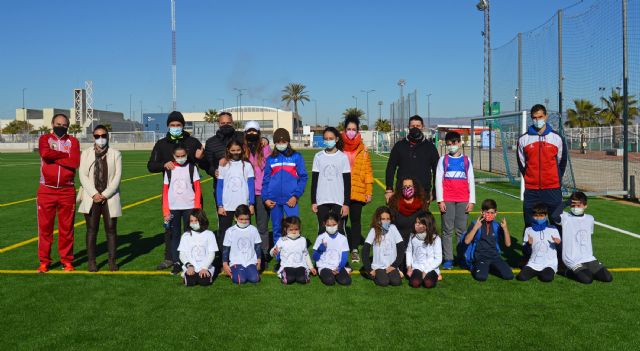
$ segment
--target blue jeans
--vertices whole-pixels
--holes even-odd
[[[276,204],[275,207],[270,210],[271,219],[272,223],[273,237],[273,242],[275,246],[275,244],[281,236],[282,230],[282,220],[284,216],[288,217],[293,216],[299,216],[299,206],[297,203],[295,207],[290,207],[285,204]]]
[[[246,267],[241,265],[233,265],[230,267],[232,275],[232,282],[235,284],[243,284],[247,282],[256,283],[260,281],[260,276],[259,276],[257,268],[255,264],[253,264]]]

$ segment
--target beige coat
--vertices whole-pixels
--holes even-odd
[[[108,172],[108,182],[106,190],[101,194],[106,197],[110,216],[113,217],[120,217],[122,213],[120,198],[119,187],[121,179],[122,168],[120,151],[109,147],[106,155]],[[93,202],[92,196],[96,194],[94,178],[94,167],[95,155],[94,146],[82,151],[79,170],[79,177],[82,187],[82,194],[79,195],[81,201],[78,207],[78,212],[87,214],[90,212]]]

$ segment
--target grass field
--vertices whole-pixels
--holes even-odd
[[[220,278],[209,288],[184,288],[180,279],[169,274],[149,275],[163,256],[163,245],[159,198],[161,177],[146,173],[147,152],[124,152],[123,157],[123,181],[121,188],[123,215],[118,222],[119,241],[118,258],[121,270],[117,275],[86,274],[85,229],[82,215],[76,215],[75,274],[59,274],[59,266],[50,274],[32,274],[37,267],[37,236],[35,195],[38,184],[39,160],[37,154],[1,154],[0,193],[0,281],[1,349],[49,350],[122,349],[172,349],[188,347],[195,349],[335,349],[349,347],[356,349],[590,349],[640,350],[640,305],[638,298],[640,271],[624,269],[640,267],[640,239],[597,226],[593,240],[595,255],[614,271],[614,283],[584,286],[559,276],[553,283],[502,281],[492,276],[487,282],[478,283],[466,272],[443,272],[444,279],[434,290],[413,289],[408,286],[380,288],[357,275],[350,287],[324,287],[316,277],[309,286],[282,286],[274,275],[266,275],[258,285],[233,286],[227,278]],[[477,188],[478,201],[491,196],[507,218],[513,237],[513,247],[504,253],[513,268],[520,259],[522,220],[520,201],[493,190],[517,195],[518,188],[508,184],[487,184]],[[590,199],[588,211],[599,221],[638,234],[640,208],[604,199]],[[308,189],[302,199],[303,234],[313,242],[316,219],[310,210]],[[374,202],[365,208],[363,222],[368,223],[375,207],[383,203],[383,188],[374,184]],[[216,228],[211,185],[209,180],[205,186],[205,209]],[[106,272],[106,242],[101,228],[98,249],[98,265]],[[385,157],[376,156],[372,159],[376,178],[384,182]],[[313,151],[304,151],[309,171]]]

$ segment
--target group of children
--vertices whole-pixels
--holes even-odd
[[[350,285],[352,269],[349,263],[350,248],[345,234],[344,219],[348,212],[350,179],[349,159],[337,148],[340,132],[329,127],[325,132],[325,148],[314,157],[312,173],[312,209],[318,216],[318,234],[310,254],[306,237],[301,236],[302,224],[299,217],[298,200],[303,194],[307,179],[307,174],[302,156],[291,148],[288,133],[282,129],[274,133],[275,148],[257,171],[251,162],[243,144],[232,140],[227,146],[226,161],[219,171],[216,188],[219,224],[217,235],[208,229],[209,222],[202,208],[200,183],[197,168],[187,161],[185,149],[179,146],[174,149],[175,169],[165,172],[163,198],[163,213],[172,233],[172,251],[174,259],[174,273],[181,273],[186,286],[210,285],[217,274],[224,273],[236,284],[260,282],[261,262],[264,258],[264,237],[250,221],[255,212],[255,173],[264,173],[261,185],[261,200],[269,210],[272,222],[274,246],[268,253],[279,262],[277,273],[283,284],[309,283],[311,275],[318,275],[324,285]],[[442,216],[442,240],[437,233],[435,217],[422,209],[417,215],[409,237],[404,239],[394,224],[392,212],[386,205],[376,209],[362,251],[362,275],[381,286],[399,286],[406,277],[412,287],[434,288],[441,277],[439,268],[449,269],[453,267],[452,235],[456,232],[458,239],[458,265],[470,270],[475,280],[484,281],[491,272],[503,279],[509,280],[514,278],[511,268],[501,257],[501,242],[506,248],[512,244],[506,219],[497,220],[497,203],[489,198],[481,203],[481,216],[467,227],[467,218],[475,203],[475,191],[473,169],[469,159],[461,153],[459,133],[451,132],[446,135],[447,154],[440,158],[436,174],[436,197]],[[534,224],[524,230],[523,243],[527,261],[516,278],[522,282],[536,277],[544,282],[552,281],[558,269],[559,248],[562,242],[561,257],[567,276],[584,284],[596,280],[607,282],[612,280],[611,273],[593,256],[591,240],[595,218],[583,212],[587,207],[587,198],[582,192],[575,192],[569,199],[570,212],[549,214],[545,205],[539,204],[534,209]],[[562,239],[558,229],[553,224],[562,226]]]

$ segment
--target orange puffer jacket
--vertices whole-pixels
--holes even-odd
[[[366,202],[365,195],[372,195],[373,189],[373,176],[370,158],[369,154],[362,142],[355,151],[351,152],[345,152],[350,160],[351,172],[351,201]]]

